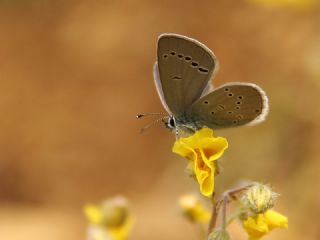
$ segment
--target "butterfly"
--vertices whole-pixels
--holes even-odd
[[[218,68],[218,62],[215,56],[211,50],[203,44],[194,39],[182,35],[166,33],[159,36],[157,47],[157,60],[154,65],[153,74],[157,92],[164,108],[168,112],[169,116],[163,118],[166,127],[175,131],[177,136],[185,135],[189,135],[204,127],[215,129],[234,127],[256,124],[264,120],[268,112],[268,99],[264,91],[257,85],[250,83],[230,83],[214,88],[210,80],[214,75]]]

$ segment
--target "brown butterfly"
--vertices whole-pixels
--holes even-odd
[[[154,76],[156,88],[162,103],[169,115],[164,122],[167,127],[176,131],[177,135],[186,134],[190,134],[204,127],[208,127],[213,129],[226,128],[259,123],[264,120],[268,112],[268,99],[264,91],[257,85],[250,83],[230,83],[214,88],[210,81],[219,66],[216,58],[212,51],[203,44],[191,38],[176,34],[167,33],[159,36],[157,54],[157,61],[154,66]]]

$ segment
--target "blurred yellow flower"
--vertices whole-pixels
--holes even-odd
[[[293,7],[303,9],[307,9],[313,7],[320,4],[320,1],[318,0],[248,0],[250,1],[258,4],[267,6],[272,7]]]
[[[88,232],[90,240],[126,240],[131,230],[133,224],[133,220],[128,208],[128,204],[125,198],[121,197],[116,197],[105,201],[98,205],[88,204],[84,206],[84,212],[91,226],[89,228],[89,232]]]
[[[178,139],[175,143],[173,147],[173,152],[182,156],[189,160],[188,168],[192,170],[200,186],[200,190],[203,195],[208,197],[212,195],[214,191],[214,176],[216,172],[216,165],[215,160],[221,157],[224,152],[224,150],[228,147],[228,143],[226,139],[222,137],[213,137],[213,130],[208,128],[203,128],[190,137],[182,138]]]
[[[277,228],[288,228],[288,221],[287,217],[280,214],[275,211],[271,210],[268,210],[264,213],[258,214],[256,215],[243,220],[243,225],[249,236],[249,240],[255,240],[259,239],[272,230],[272,229]]]
[[[183,215],[189,219],[192,222],[204,224],[209,222],[210,218],[210,211],[209,211],[205,208],[204,207],[200,200],[198,196],[193,194],[188,194],[181,196],[179,200],[179,205],[182,211]]]

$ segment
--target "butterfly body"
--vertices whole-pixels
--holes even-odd
[[[186,135],[191,134],[204,127],[214,128],[212,129],[233,127],[261,122],[267,114],[268,110],[268,100],[264,92],[259,86],[249,83],[232,83],[226,84],[215,89],[210,81],[219,66],[215,56],[210,49],[201,43],[188,37],[176,34],[161,34],[158,41],[157,60],[154,66],[154,76],[156,88],[163,105],[169,114],[169,118],[165,123],[166,127],[174,130],[179,135]]]

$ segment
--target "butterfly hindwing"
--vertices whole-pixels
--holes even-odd
[[[187,114],[190,118],[200,126],[206,126],[214,129],[221,128],[235,127],[251,123],[257,123],[263,121],[268,111],[268,100],[263,90],[255,84],[243,83],[229,83],[231,84],[224,85],[216,89],[207,95],[202,97],[194,103]]]

